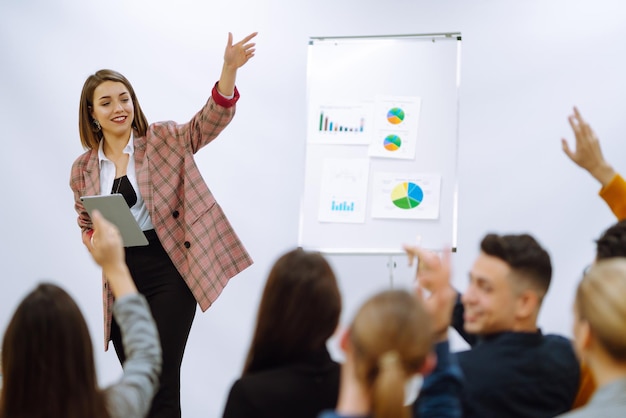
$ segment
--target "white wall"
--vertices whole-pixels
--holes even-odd
[[[2,203],[0,207],[0,265],[3,271],[0,294],[0,329],[4,329],[19,299],[41,279],[53,279],[69,290],[83,309],[96,344],[98,370],[103,384],[114,380],[121,373],[113,352],[102,353],[100,274],[81,244],[68,182],[71,163],[81,151],[77,129],[78,100],[84,78],[101,67],[119,70],[132,81],[148,119],[186,121],[204,102],[218,76],[228,30],[238,39],[258,29],[258,56],[239,72],[238,85],[242,94],[236,118],[220,138],[197,155],[203,174],[257,263],[232,281],[210,311],[196,317],[183,366],[182,396],[184,417],[219,416],[231,381],[240,373],[265,275],[277,256],[296,244],[299,197],[303,179],[307,39],[311,36],[376,35],[461,31],[463,36],[460,141],[459,251],[454,257],[457,286],[463,288],[480,239],[486,232],[531,232],[550,250],[555,266],[554,281],[540,319],[543,329],[569,334],[571,298],[581,271],[593,256],[593,239],[615,219],[597,196],[598,184],[567,160],[560,149],[560,137],[572,138],[566,117],[577,104],[599,135],[606,155],[619,170],[626,173],[624,133],[626,129],[626,49],[622,38],[626,7],[620,0],[537,0],[527,1],[493,0],[383,1],[359,0],[300,2],[286,0],[192,1],[118,0],[96,3],[73,0],[0,1],[0,102]],[[358,257],[332,257],[346,298],[346,320],[366,292],[389,283],[385,259]],[[395,280],[408,283],[411,273],[400,259]]]

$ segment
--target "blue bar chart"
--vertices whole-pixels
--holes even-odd
[[[354,201],[349,202],[345,201],[341,202],[336,202],[334,199],[331,203],[331,211],[348,212],[353,212],[355,208],[355,204]]]

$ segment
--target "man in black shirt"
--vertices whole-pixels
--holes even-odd
[[[543,334],[536,324],[542,302],[549,288],[552,272],[550,257],[531,235],[501,235],[489,234],[481,241],[481,251],[469,272],[469,284],[464,294],[458,298],[452,317],[452,325],[471,344],[471,349],[458,353],[458,361],[465,378],[462,398],[465,417],[496,418],[513,418],[517,417],[548,418],[570,410],[579,388],[580,367],[570,341],[562,336]],[[425,270],[440,268],[440,260],[436,257],[422,257],[418,271],[418,281]]]

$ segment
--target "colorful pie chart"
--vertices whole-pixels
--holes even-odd
[[[397,107],[393,107],[395,108],[390,109],[387,114],[387,120],[392,124],[397,125],[403,122],[403,121],[405,117],[405,113],[403,109]]]
[[[417,184],[410,182],[404,182],[397,185],[391,192],[391,198],[394,205],[399,208],[407,210],[415,208],[422,202],[424,195],[423,191]]]
[[[402,142],[400,137],[396,135],[392,134],[391,134],[384,138],[383,147],[389,151],[397,151],[401,146]]]

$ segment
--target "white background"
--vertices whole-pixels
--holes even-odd
[[[17,303],[39,280],[50,279],[64,286],[78,301],[86,317],[96,346],[98,374],[103,385],[112,381],[121,373],[113,352],[102,353],[102,319],[99,271],[81,244],[69,183],[70,165],[82,151],[77,130],[79,94],[85,77],[101,68],[113,68],[125,74],[133,84],[148,119],[186,121],[202,106],[219,74],[228,30],[238,39],[253,31],[259,31],[257,56],[239,72],[238,83],[242,96],[235,119],[217,141],[199,153],[197,160],[208,183],[255,260],[255,265],[232,280],[210,311],[196,317],[182,371],[183,414],[187,417],[219,417],[231,382],[240,374],[264,280],[273,260],[296,244],[306,131],[306,75],[307,41],[310,36],[343,36],[459,32],[463,35],[459,165],[459,252],[454,256],[455,282],[461,290],[481,239],[486,232],[531,232],[549,249],[555,265],[553,283],[540,318],[544,331],[569,334],[571,299],[581,271],[593,257],[594,239],[615,219],[598,196],[596,182],[566,159],[560,148],[560,137],[573,138],[566,117],[577,104],[600,136],[605,154],[618,170],[625,172],[626,96],[626,49],[623,38],[626,5],[621,1],[400,0],[393,2],[359,0],[301,2],[285,0],[226,1],[113,1],[93,3],[75,0],[5,0],[0,3],[0,174],[2,189],[0,216],[0,264],[2,271],[0,293],[0,329],[4,329]],[[362,256],[342,257],[332,256],[346,301],[345,321],[366,294],[390,283],[385,259]],[[400,258],[393,282],[409,283],[411,273]]]

